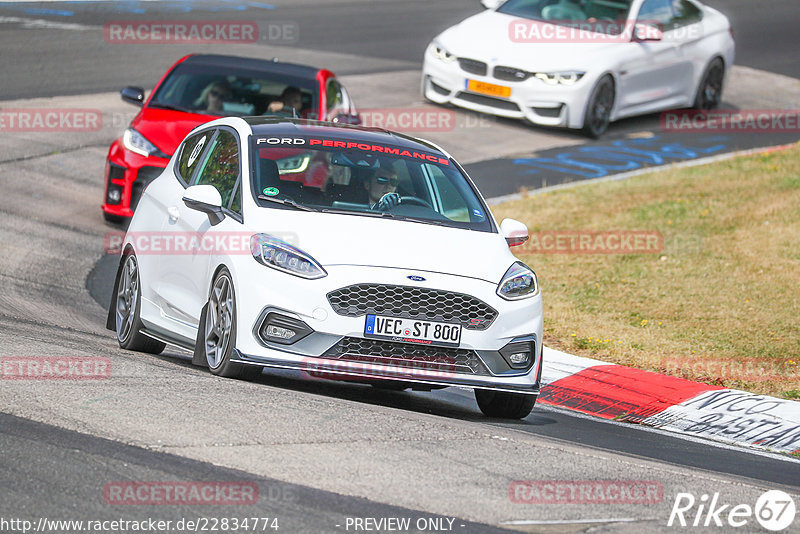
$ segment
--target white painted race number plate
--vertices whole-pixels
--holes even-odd
[[[366,337],[379,338],[395,341],[419,344],[455,347],[459,347],[462,327],[461,325],[375,315],[367,315],[365,325],[364,333]]]

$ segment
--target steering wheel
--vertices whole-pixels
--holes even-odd
[[[403,196],[399,198],[401,204],[406,203],[406,204],[417,205],[428,208],[433,210],[433,206],[426,201],[419,198],[411,196]]]

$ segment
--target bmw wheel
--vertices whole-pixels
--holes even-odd
[[[710,110],[719,106],[721,102],[723,85],[725,70],[723,60],[717,57],[710,63],[705,72],[699,86],[693,106],[693,108],[700,110]]]
[[[140,307],[141,293],[138,263],[135,255],[131,253],[124,257],[122,268],[117,281],[117,288],[114,308],[117,339],[121,348],[129,350],[158,354],[162,352],[166,346],[164,343],[148,337],[141,333],[143,326],[140,319]]]
[[[583,129],[584,133],[593,138],[598,138],[606,131],[610,123],[610,119],[615,99],[615,92],[614,81],[610,75],[605,75],[598,82],[591,94],[586,110]]]
[[[528,416],[534,408],[537,397],[533,395],[493,391],[491,390],[475,389],[475,396],[478,404],[481,410],[486,416],[499,418],[512,419],[522,419]]]
[[[203,349],[209,369],[213,374],[228,378],[252,378],[260,375],[262,369],[257,366],[249,366],[232,362],[236,336],[236,307],[235,292],[231,275],[227,269],[223,268],[216,277],[212,286],[209,300],[204,311],[200,326],[203,334]]]

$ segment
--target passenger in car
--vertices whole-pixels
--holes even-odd
[[[224,81],[216,81],[209,84],[203,91],[198,99],[194,101],[195,106],[203,108],[207,111],[218,113],[223,113],[223,103],[231,98],[232,94],[231,89],[228,83]]]
[[[297,87],[293,86],[288,86],[283,91],[279,99],[270,103],[268,107],[268,111],[274,113],[282,112],[292,116],[293,110],[299,116],[301,110],[303,106],[301,90]]]
[[[378,167],[368,179],[364,181],[364,186],[367,191],[369,199],[369,203],[373,209],[384,211],[392,208],[400,203],[400,195],[396,192],[399,181],[397,175],[394,171]]]

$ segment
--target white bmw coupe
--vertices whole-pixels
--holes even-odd
[[[431,42],[425,54],[422,78],[422,94],[428,100],[504,117],[525,119],[533,124],[581,129],[589,136],[597,137],[604,133],[610,122],[626,117],[677,108],[712,109],[721,102],[725,76],[733,64],[735,47],[731,25],[722,13],[695,0],[484,0],[483,4],[491,8],[444,31]]]
[[[123,348],[159,354],[168,343],[192,350],[194,363],[224,377],[252,377],[266,368],[296,369],[314,377],[358,381],[393,389],[432,389],[449,386],[474,387],[479,408],[490,417],[523,418],[533,409],[539,391],[542,366],[542,302],[535,272],[514,257],[509,247],[524,242],[529,233],[523,224],[509,219],[498,225],[481,196],[460,165],[443,150],[427,142],[391,132],[296,119],[228,117],[204,124],[188,134],[164,172],[147,186],[125,237],[107,323]]]

